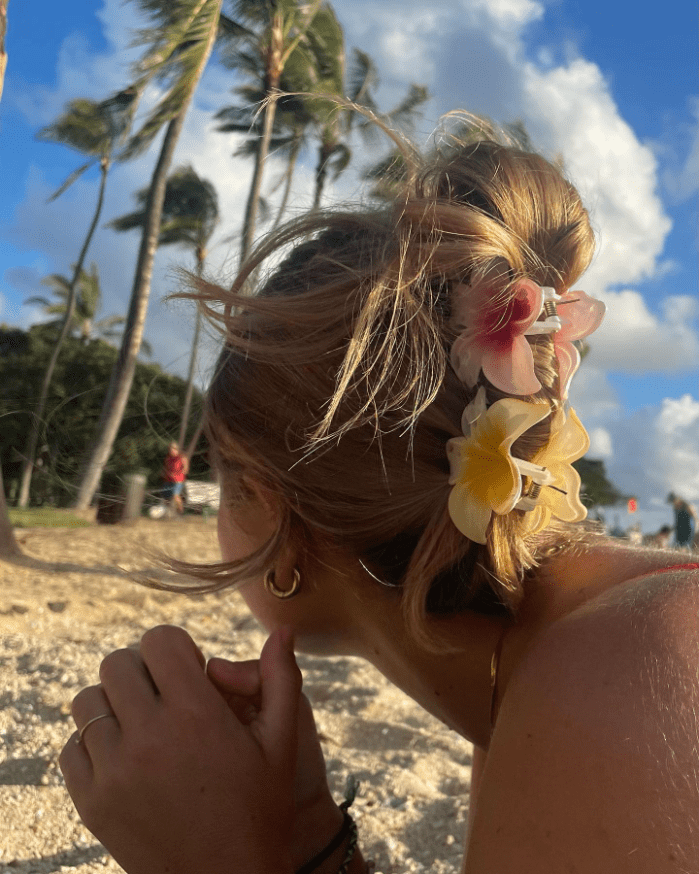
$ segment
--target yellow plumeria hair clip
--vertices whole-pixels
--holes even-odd
[[[553,517],[570,523],[583,520],[587,512],[579,498],[581,479],[571,464],[588,452],[589,437],[572,408],[552,410],[548,401],[530,402],[517,397],[506,397],[488,406],[485,389],[481,384],[472,402],[465,408],[461,423],[463,436],[447,441],[451,490],[448,503],[449,514],[457,529],[475,543],[484,544],[493,514],[504,515],[516,510],[525,513],[524,534],[534,534],[545,528]],[[483,374],[495,387],[510,394],[531,394],[542,387],[534,372],[534,362],[526,336],[544,333],[552,335],[559,372],[560,400],[565,401],[571,378],[581,360],[571,341],[588,335],[600,325],[605,305],[580,291],[567,291],[560,295],[550,288],[541,288],[528,278],[515,284],[510,304],[499,301],[489,309],[481,288],[470,300],[467,286],[457,286],[455,311],[459,333],[452,348],[452,365],[464,384],[474,386]],[[551,415],[549,442],[529,461],[512,456],[512,445],[527,431]]]

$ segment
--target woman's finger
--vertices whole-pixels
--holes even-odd
[[[79,732],[75,731],[69,738],[59,756],[58,763],[64,778],[67,790],[72,797],[76,799],[84,796],[91,786],[94,776],[94,771],[90,757],[85,746],[81,741]]]
[[[261,710],[256,725],[260,738],[270,754],[278,753],[283,760],[296,754],[298,712],[302,685],[302,677],[294,656],[292,632],[288,627],[282,627],[271,634],[263,648],[259,659],[261,683]]]
[[[236,662],[218,657],[209,660],[206,669],[207,674],[211,680],[222,693],[229,692],[237,695],[251,697],[259,695],[261,684],[258,659],[241,662]]]
[[[100,684],[83,688],[74,698],[71,705],[71,712],[77,728],[79,731],[92,717],[104,712],[113,713],[113,710],[105,693],[103,686]]]
[[[198,701],[202,704],[210,703],[215,692],[204,671],[205,663],[200,656],[201,652],[189,634],[184,629],[174,626],[162,625],[151,629],[144,634],[140,643],[139,650],[145,664],[164,701],[173,703],[183,700]]]
[[[120,725],[102,684],[85,688],[78,693],[73,700],[71,709],[78,733],[76,743],[82,746],[85,753],[91,760],[112,748],[115,741],[120,734]]]
[[[99,673],[102,687],[110,705],[124,729],[128,730],[132,727],[140,728],[144,715],[153,707],[159,693],[147,668],[138,652],[132,649],[123,649],[114,651],[106,656],[100,665]]]

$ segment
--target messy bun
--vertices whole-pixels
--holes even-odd
[[[324,542],[348,547],[379,580],[402,588],[408,627],[427,645],[426,614],[474,608],[486,612],[514,612],[522,596],[522,578],[536,563],[543,536],[525,536],[521,511],[493,517],[484,545],[470,541],[454,527],[447,510],[449,469],[445,448],[448,440],[461,434],[459,418],[478,388],[461,382],[448,362],[455,335],[452,319],[452,292],[457,285],[475,287],[487,276],[494,294],[505,300],[522,277],[559,290],[569,289],[588,265],[593,249],[593,234],[578,194],[557,167],[537,155],[493,141],[481,141],[420,157],[411,153],[407,180],[387,207],[315,213],[291,223],[260,246],[229,290],[201,281],[192,292],[225,335],[225,345],[208,396],[207,423],[209,437],[228,500],[236,506],[248,499],[245,482],[253,479],[277,498],[280,520],[279,534],[248,559],[194,572],[207,579],[200,588],[216,590],[269,568],[286,537],[291,537],[308,566]],[[558,408],[560,395],[555,355],[549,336],[528,337],[541,390],[526,399]],[[526,432],[515,444],[518,459],[532,460],[549,438],[550,416]],[[251,278],[277,259],[254,296],[247,293]],[[480,380],[490,405],[505,395],[481,375]]]

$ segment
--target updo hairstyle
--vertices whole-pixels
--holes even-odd
[[[198,591],[220,589],[265,572],[289,538],[298,551],[301,573],[328,559],[334,545],[349,549],[382,583],[401,587],[408,628],[424,645],[431,645],[425,622],[428,614],[472,609],[488,612],[514,612],[521,599],[526,572],[535,566],[543,544],[565,536],[558,528],[529,539],[522,535],[522,511],[493,516],[485,545],[473,544],[456,529],[447,511],[448,485],[447,439],[461,435],[460,418],[477,389],[461,383],[448,363],[455,332],[450,325],[451,293],[456,284],[478,285],[486,279],[493,295],[505,300],[523,276],[562,292],[576,282],[591,260],[594,244],[588,216],[576,191],[557,167],[539,156],[495,141],[481,141],[409,158],[409,171],[390,205],[370,209],[319,211],[289,224],[260,246],[229,290],[200,280],[192,293],[224,334],[225,344],[208,395],[205,425],[229,511],[240,512],[252,497],[253,482],[274,498],[280,519],[278,531],[264,547],[243,560],[200,569]],[[524,399],[559,405],[558,374],[550,335],[529,337],[542,390]],[[530,461],[549,438],[550,416],[516,441],[512,455]],[[505,396],[481,377],[490,404]],[[266,268],[268,272],[253,295],[248,286]]]

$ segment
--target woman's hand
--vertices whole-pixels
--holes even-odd
[[[73,715],[79,730],[97,715],[110,714],[88,726],[82,739],[74,733],[61,754],[60,763],[68,790],[83,821],[129,874],[190,874],[194,871],[219,874],[243,871],[255,874],[286,874],[293,871],[292,842],[295,808],[297,743],[302,679],[294,658],[290,636],[284,628],[269,636],[257,664],[258,682],[253,706],[240,695],[228,702],[205,673],[203,656],[187,633],[176,627],[160,626],[143,635],[138,653],[125,648],[106,656],[100,668],[100,685],[83,689],[73,701]]]
[[[298,736],[294,788],[294,820],[291,850],[292,866],[295,871],[322,850],[338,832],[343,823],[343,814],[333,800],[327,782],[326,767],[317,732],[311,706],[305,695],[301,695],[298,713]],[[242,722],[246,723],[255,719],[261,703],[261,660],[235,662],[213,657],[207,665],[207,674],[231,708]],[[332,870],[337,870],[337,863]],[[332,866],[330,858],[327,863]]]

